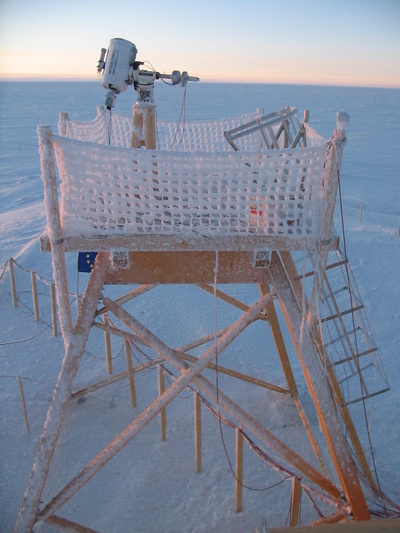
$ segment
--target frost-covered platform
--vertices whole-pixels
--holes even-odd
[[[165,434],[165,409],[187,386],[195,394],[196,470],[201,472],[201,435],[200,400],[217,406],[215,412],[221,424],[219,406],[225,411],[236,434],[236,510],[242,509],[243,435],[247,432],[272,451],[262,454],[266,464],[292,482],[292,524],[298,524],[301,492],[311,493],[335,511],[328,520],[338,521],[350,516],[363,521],[370,517],[353,456],[346,440],[348,433],[363,473],[374,488],[374,482],[322,341],[318,308],[329,249],[338,244],[331,231],[345,131],[339,127],[330,141],[320,141],[303,123],[298,123],[297,133],[291,132],[292,108],[272,115],[190,125],[185,136],[175,145],[177,126],[163,131],[176,131],[172,143],[147,150],[129,147],[130,134],[133,147],[143,145],[134,127],[142,117],[134,114],[132,132],[126,121],[110,113],[108,125],[103,113],[86,125],[74,123],[63,115],[58,136],[47,127],[38,128],[48,232],[42,239],[42,249],[51,249],[60,323],[65,347],[64,359],[19,517],[17,531],[29,531],[37,520],[84,530],[57,514],[60,509],[159,414],[163,439]],[[132,405],[134,386],[131,346],[143,345],[153,356],[146,355],[146,368],[158,365],[158,397],[78,473],[40,510],[42,495],[83,352],[93,325],[105,330],[108,373],[113,373],[109,334],[123,338]],[[313,452],[310,462],[257,420],[249,406],[243,407],[241,393],[234,401],[202,373],[207,369],[222,371],[216,358],[258,319],[269,324],[286,387],[225,367],[228,376],[291,397],[302,422],[309,452]],[[136,310],[127,311],[131,300],[164,283],[193,284],[214,296],[214,331],[180,347],[170,346],[138,320]],[[277,300],[301,364],[304,379],[314,404],[337,478],[330,475],[320,446],[301,401],[273,300]],[[73,324],[69,295],[65,251],[98,251],[76,319]],[[221,283],[257,283],[261,295],[252,305],[216,288]],[[309,293],[289,251],[312,251],[313,281]],[[236,308],[234,321],[217,331],[217,297]],[[106,283],[143,284],[114,300],[102,291]],[[244,363],[254,355],[252,346],[234,353]],[[111,384],[111,378],[89,386],[93,391]],[[173,367],[172,382],[165,388],[165,370]],[[199,357],[187,352],[208,345]],[[145,147],[153,148],[153,139],[144,134]],[[196,321],[196,301],[189,302]]]
[[[127,147],[130,131],[125,120],[114,115],[107,134],[105,119],[99,110],[95,121],[84,124],[75,123],[62,116],[59,126],[60,135],[53,135],[49,129],[39,128],[40,150],[46,190],[50,190],[50,182],[56,179],[53,173],[53,147],[60,180],[60,236],[51,238],[51,227],[42,239],[42,249],[48,249],[48,236],[52,241],[62,238],[66,251],[93,251],[116,249],[128,251],[207,250],[253,250],[263,248],[278,250],[306,249],[313,250],[324,244],[334,248],[338,241],[331,236],[332,215],[335,202],[338,164],[343,143],[333,139],[314,146],[263,150],[259,138],[252,134],[242,139],[243,150],[234,152],[222,133],[226,130],[255,117],[249,115],[228,121],[204,122],[189,126],[183,151],[131,149]],[[173,123],[164,123],[159,127],[165,134],[163,138],[172,138]],[[55,194],[46,201],[56,202]]]

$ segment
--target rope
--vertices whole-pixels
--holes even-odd
[[[53,282],[50,281],[45,278],[33,270],[24,269],[14,258],[11,258],[5,262],[2,268],[8,266],[8,262],[10,261],[22,271],[30,274],[34,273],[36,277],[37,278],[45,284],[49,286],[53,285]]]

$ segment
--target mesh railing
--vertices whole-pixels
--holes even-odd
[[[111,235],[170,234],[219,236],[226,235],[260,235],[298,239],[304,237],[318,239],[327,202],[326,193],[329,176],[327,161],[332,148],[332,143],[325,143],[316,148],[303,148],[276,150],[260,153],[229,153],[183,152],[136,150],[80,142],[52,135],[61,182],[61,221],[64,235],[93,237]]]
[[[97,109],[97,114],[94,120],[89,122],[80,122],[69,119],[67,113],[60,113],[58,124],[58,131],[61,136],[86,142],[93,142],[103,144],[108,144],[108,126],[106,122],[106,117],[104,108],[100,105]]]
[[[187,151],[198,151],[217,152],[232,151],[231,147],[224,137],[224,131],[230,130],[256,118],[261,115],[258,112],[222,120],[179,123],[171,121],[157,121],[156,131],[157,135],[157,148],[162,150]],[[60,114],[58,129],[60,135],[76,140],[93,142],[128,148],[131,144],[132,117],[109,112],[100,105],[97,109],[97,116],[93,121],[84,123],[78,122],[71,119],[64,113]],[[260,149],[261,138],[257,136],[250,136],[241,140],[240,149],[245,150],[256,151]]]

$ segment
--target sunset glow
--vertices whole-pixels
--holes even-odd
[[[217,81],[251,83],[282,83],[400,87],[400,2],[396,0],[366,0],[338,1],[250,0],[246,3],[236,0],[205,1],[201,3],[181,0],[162,1],[154,0],[147,11],[143,3],[117,0],[111,5],[101,0],[81,2],[75,1],[56,3],[44,0],[37,4],[25,0],[0,0],[0,79],[96,79],[96,67],[101,47],[107,48],[111,38],[122,37],[135,43],[139,51],[138,60],[151,62],[156,70],[167,72],[178,69],[200,77],[202,81]]]

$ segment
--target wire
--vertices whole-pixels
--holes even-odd
[[[111,141],[112,123],[112,110],[110,106],[109,112],[109,116],[108,133],[108,144],[111,145]]]
[[[8,264],[8,259],[0,268],[0,282],[3,277],[7,268]]]
[[[0,375],[0,379],[6,379],[10,378],[11,379],[15,379],[19,378],[22,380],[23,380],[38,384],[55,386],[55,382],[47,382],[26,377],[19,375]]]
[[[32,340],[43,334],[45,331],[51,327],[53,326],[51,325],[47,325],[43,330],[32,336],[24,339],[11,341],[5,342],[0,343],[0,346],[6,346],[11,345],[20,344],[31,341]]]
[[[221,440],[226,458],[231,472],[236,481],[243,487],[254,492],[264,492],[276,487],[288,479],[292,477],[292,473],[278,482],[267,487],[259,488],[252,487],[244,483],[237,477],[232,465],[227,449],[223,433],[222,422],[231,427],[238,429],[245,438],[254,451],[258,454],[257,449],[261,451],[243,431],[243,430],[222,416],[220,411],[219,392],[219,376],[218,361],[217,338],[217,287],[218,265],[219,261],[218,250],[216,250],[216,257],[214,273],[214,289],[213,293],[214,299],[214,333],[215,355],[215,365],[216,387],[216,402],[217,406],[216,415],[218,420]]]
[[[364,386],[361,374],[359,360],[357,357],[355,362],[360,378],[360,384],[362,396],[362,402],[368,440],[372,463],[380,496],[383,500],[383,495],[377,470],[374,451],[372,445],[372,441],[369,427],[364,395]],[[350,276],[349,272],[347,250],[345,229],[343,207],[340,174],[339,169],[337,169],[338,188],[342,229],[344,255],[346,260],[345,267],[349,290],[350,304],[352,310],[353,308],[353,300],[352,293],[350,289]],[[357,337],[355,329],[355,325],[354,310],[351,314],[354,335],[354,339],[356,351],[358,355],[358,348]],[[385,511],[387,511],[385,505],[384,506]]]
[[[184,139],[186,120],[186,92],[187,86],[185,85],[184,89],[184,93],[182,101],[181,110],[179,120],[177,125],[174,139],[172,143],[171,150],[173,149],[177,138],[182,120],[182,116],[183,118],[182,129],[181,137],[179,142],[176,148],[178,151]]]

